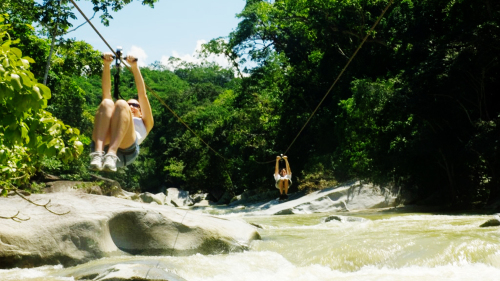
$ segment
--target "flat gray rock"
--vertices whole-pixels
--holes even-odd
[[[263,205],[253,207],[254,211],[247,215],[279,215],[302,214],[349,211],[396,207],[396,195],[392,194],[387,190],[378,186],[371,184],[362,184],[359,182],[354,182],[314,192],[298,198],[294,200],[289,200],[280,204],[276,199]]]
[[[55,264],[71,266],[87,262],[99,258],[126,254],[137,255],[168,255],[215,254],[246,250],[253,239],[260,239],[258,232],[249,224],[239,219],[225,219],[167,206],[148,204],[112,197],[70,192],[32,195],[27,198],[39,204],[44,204],[51,200],[49,209],[58,213],[70,212],[64,216],[51,213],[42,207],[36,206],[17,196],[0,197],[0,216],[8,217],[20,212],[18,217],[30,220],[19,222],[0,218],[0,268],[27,267]]]

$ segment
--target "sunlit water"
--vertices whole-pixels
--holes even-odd
[[[245,220],[260,226],[261,241],[255,241],[247,252],[212,256],[196,255],[185,257],[118,257],[99,260],[89,264],[108,263],[112,261],[150,260],[159,261],[168,265],[172,272],[190,281],[210,281],[241,280],[256,281],[307,280],[500,280],[500,227],[479,228],[479,225],[492,217],[484,215],[454,215],[404,214],[381,212],[366,212],[364,213],[341,213],[335,215],[350,216],[365,219],[354,222],[342,222],[334,220],[325,223],[325,218],[334,214],[291,215],[287,216],[244,216]],[[0,280],[73,280],[73,277],[64,277],[69,269],[65,269],[60,266],[48,266],[32,269],[22,269],[0,270]]]

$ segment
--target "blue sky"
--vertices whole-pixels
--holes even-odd
[[[134,1],[117,12],[111,12],[113,18],[107,28],[100,23],[99,14],[95,16],[92,22],[112,48],[122,46],[124,53],[131,53],[139,57],[140,65],[147,65],[157,61],[166,61],[171,55],[189,61],[195,61],[193,55],[200,44],[215,38],[228,36],[230,32],[235,30],[239,21],[235,16],[244,9],[246,0],[160,0],[153,9],[148,6],[142,6],[140,1]],[[105,52],[109,50],[88,23],[76,30],[70,33],[66,37],[86,41],[99,51]],[[93,15],[92,4],[88,1],[77,1],[76,3],[89,19]],[[78,19],[72,23],[75,28],[86,20],[74,8],[74,12]],[[227,63],[221,58],[214,58],[214,60],[223,65]]]

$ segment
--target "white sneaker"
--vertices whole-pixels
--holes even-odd
[[[89,169],[95,171],[101,171],[103,167],[103,162],[104,152],[100,151],[96,152],[94,152],[90,153],[91,160]]]
[[[107,153],[104,157],[103,166],[103,170],[105,171],[112,172],[116,172],[117,170],[116,165],[117,161],[120,161],[118,157],[116,155]]]

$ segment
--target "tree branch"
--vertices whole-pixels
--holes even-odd
[[[74,31],[81,27],[87,23],[87,21],[84,22],[75,28],[65,33],[65,34],[69,34],[69,33]],[[92,20],[95,16],[97,12],[94,12],[93,16],[88,20]]]
[[[69,213],[70,213],[70,211],[63,213],[57,213],[49,209],[49,206],[51,202],[50,198],[49,201],[45,204],[39,204],[34,202],[27,198],[22,194],[20,192],[18,188],[11,184],[12,183],[2,181],[2,183],[8,184],[9,185],[13,187],[9,190],[11,190],[17,195],[21,197],[23,199],[36,206],[40,206],[45,208],[48,211],[53,214],[58,215],[65,215]],[[30,219],[28,216],[28,219],[23,219],[18,216],[20,212],[19,211],[13,216],[8,217],[0,216],[0,219],[11,219],[17,222],[26,221]]]
[[[16,222],[20,222],[29,220],[30,218],[29,216],[27,219],[23,219],[18,216],[20,212],[19,210],[14,216],[6,217],[0,216],[0,219],[11,219]]]
[[[51,198],[46,204],[38,204],[25,197],[25,196],[20,193],[19,192],[17,188],[13,191],[19,196],[25,200],[29,202],[34,205],[43,207],[48,211],[51,213],[58,215],[65,215],[69,213],[70,213],[70,211],[63,213],[57,213],[49,209],[48,206],[51,202]]]

